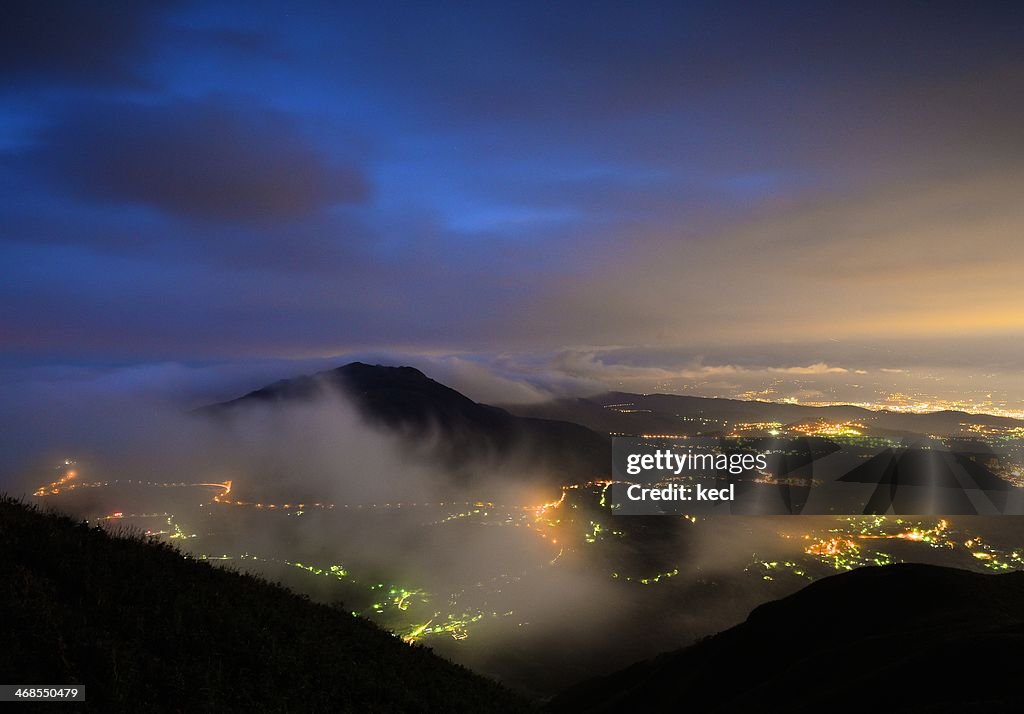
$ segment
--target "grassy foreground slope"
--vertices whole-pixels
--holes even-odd
[[[0,683],[84,684],[89,711],[215,711],[502,712],[523,710],[524,703],[501,686],[433,654],[428,648],[407,645],[374,625],[334,607],[316,603],[263,580],[185,558],[171,547],[134,538],[114,537],[66,517],[42,512],[8,498],[0,498],[0,609],[4,621],[0,631]],[[82,711],[83,705],[66,704],[66,708]],[[63,705],[39,704],[51,711]]]

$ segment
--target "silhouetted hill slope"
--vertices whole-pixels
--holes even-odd
[[[610,440],[578,424],[546,419],[517,417],[503,409],[478,403],[410,367],[391,367],[354,362],[326,372],[280,381],[231,401],[204,409],[204,413],[222,415],[251,404],[286,404],[312,400],[326,390],[335,389],[348,396],[368,421],[398,431],[407,438],[435,442],[437,454],[446,464],[456,466],[480,459],[500,462],[515,456],[538,466],[546,466],[557,473],[556,481],[585,480],[610,472]]]
[[[502,687],[417,646],[409,646],[370,623],[338,608],[317,604],[262,580],[187,559],[174,549],[135,538],[113,538],[102,531],[4,498],[0,505],[0,607],[5,621],[0,629],[0,681],[7,683],[60,684],[77,682],[86,686],[87,710],[102,712],[296,711],[353,712],[519,711],[524,704]]]
[[[549,703],[550,710],[601,712],[682,709],[699,712],[771,711],[801,712],[822,711],[985,712],[1024,711],[1024,691],[1018,681],[1024,662],[1024,571],[992,576],[933,566],[907,564],[857,570],[817,581],[791,596],[757,607],[744,623],[687,648],[662,655],[613,674],[578,684]]]
[[[865,425],[867,433],[886,434],[919,434],[954,435],[962,431],[961,423],[1011,428],[1024,426],[1024,421],[1003,417],[954,411],[940,411],[922,414],[872,410],[850,405],[819,406],[660,394],[645,395],[620,392],[609,392],[587,398],[561,399],[541,404],[510,407],[513,412],[522,416],[568,420],[604,433],[615,432],[633,434],[718,434],[739,422],[777,422],[786,425],[822,420],[833,422],[854,421]]]

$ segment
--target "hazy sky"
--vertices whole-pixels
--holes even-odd
[[[1024,4],[1011,2],[763,3],[320,3],[20,2],[6,4],[0,34],[0,381],[24,380],[26,369],[113,366],[136,376],[150,364],[233,364],[371,352],[519,377],[552,372],[571,383],[600,382],[697,390],[735,393],[764,383],[818,375],[840,383],[940,379],[950,395],[975,378],[1022,401],[1012,377],[1024,368],[1024,40]]]

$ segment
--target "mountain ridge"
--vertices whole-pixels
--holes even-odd
[[[569,420],[606,433],[667,433],[716,435],[732,424],[739,422],[776,421],[783,425],[821,419],[862,422],[867,429],[880,434],[926,434],[937,431],[946,436],[958,434],[963,423],[998,428],[1024,428],[1024,420],[989,414],[978,414],[957,410],[942,410],[931,412],[904,412],[889,410],[874,410],[851,404],[807,405],[717,397],[663,394],[645,394],[611,391],[588,397],[558,399],[538,404],[506,406],[514,413],[523,416]]]

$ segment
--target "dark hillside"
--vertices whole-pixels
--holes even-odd
[[[907,564],[865,568],[819,580],[790,596],[755,608],[746,622],[686,648],[670,652],[612,674],[581,683],[555,698],[549,705],[552,711],[587,712],[687,710],[701,712],[779,711],[1024,712],[1024,692],[1018,682],[1024,662],[1024,572],[991,575],[935,566]]]
[[[0,681],[5,683],[86,685],[87,710],[101,712],[293,711],[298,712],[506,712],[523,710],[523,703],[501,686],[436,656],[429,649],[409,645],[339,607],[320,605],[266,581],[188,559],[171,547],[134,538],[116,537],[63,516],[43,513],[7,498],[0,500],[0,600],[5,625],[0,630]],[[39,704],[49,712],[62,704]],[[82,704],[66,704],[67,708],[82,711]]]

